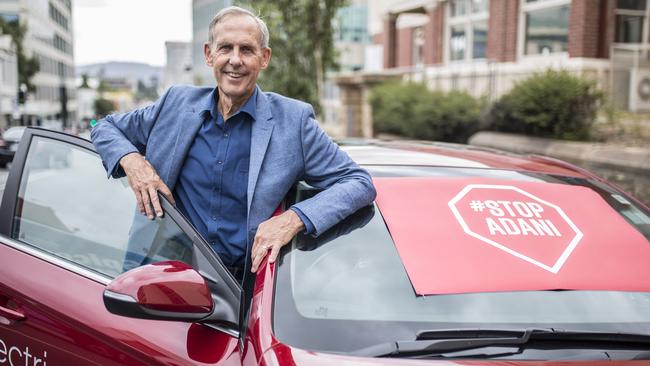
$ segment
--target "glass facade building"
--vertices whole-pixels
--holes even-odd
[[[362,69],[364,64],[364,46],[370,43],[370,37],[368,31],[368,7],[365,1],[355,1],[339,10],[333,24],[335,31],[335,44],[339,52],[339,64],[341,70],[353,71]]]

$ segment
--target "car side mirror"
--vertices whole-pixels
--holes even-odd
[[[109,283],[104,291],[103,298],[105,306],[109,312],[117,315],[145,319],[188,321],[192,322],[201,320],[211,315],[213,310],[213,303],[210,290],[204,278],[190,266],[182,262],[176,261],[166,261],[135,268],[122,274]]]

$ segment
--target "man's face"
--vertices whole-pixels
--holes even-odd
[[[269,48],[262,49],[260,43],[261,35],[256,23],[249,15],[230,15],[218,23],[213,29],[214,41],[212,45],[205,44],[204,51],[207,65],[213,68],[213,72],[219,88],[220,92],[234,101],[238,101],[251,95],[255,87],[259,72],[267,67],[272,53]]]

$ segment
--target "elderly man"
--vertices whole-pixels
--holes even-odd
[[[274,262],[281,247],[301,230],[317,236],[358,209],[371,203],[375,196],[375,191],[368,173],[360,168],[326,136],[314,119],[313,109],[307,104],[272,93],[262,92],[256,84],[259,72],[267,67],[271,57],[268,30],[264,22],[249,11],[238,7],[229,7],[220,11],[211,22],[209,29],[209,42],[203,46],[206,64],[212,68],[217,88],[172,87],[152,106],[122,114],[108,116],[94,127],[91,136],[109,174],[114,177],[126,175],[136,197],[139,210],[151,219],[163,215],[157,192],[161,193],[179,208],[209,243],[227,266],[240,277],[242,269],[249,268],[256,273],[263,258],[270,252],[269,261]],[[324,190],[311,199],[298,203],[277,216],[272,215],[290,188],[300,179]]]

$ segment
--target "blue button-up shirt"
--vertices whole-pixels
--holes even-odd
[[[247,192],[252,123],[255,123],[257,89],[245,104],[226,122],[217,107],[218,92],[215,87],[211,101],[211,109],[203,111],[204,120],[189,150],[174,191],[179,210],[189,219],[199,232],[211,245],[227,266],[242,266],[247,244],[246,224],[247,220]]]

